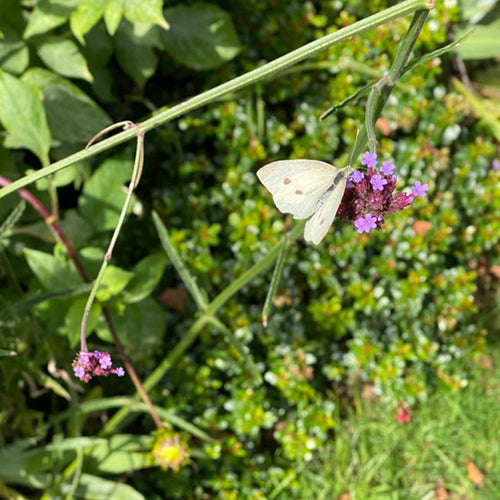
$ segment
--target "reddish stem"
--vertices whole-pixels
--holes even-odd
[[[72,244],[63,232],[60,226],[53,215],[47,209],[39,199],[26,189],[19,189],[17,192],[18,196],[27,201],[39,214],[44,220],[53,234],[64,246],[84,282],[89,283],[90,279]],[[161,421],[131,362],[124,349],[123,345],[120,341],[110,314],[107,308],[103,307],[102,310],[105,320],[114,340],[116,346],[123,363],[137,391],[140,395],[148,408],[155,423],[158,428],[162,428],[163,426]],[[13,183],[8,179],[0,174],[0,186],[6,186]]]

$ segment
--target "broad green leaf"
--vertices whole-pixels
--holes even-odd
[[[115,158],[111,158],[104,161],[102,165],[98,168],[84,186],[83,193],[78,200],[81,213],[86,220],[90,222],[95,229],[99,231],[109,230],[114,228],[118,220],[120,212],[126,196],[126,192],[123,188],[124,183],[130,179],[133,165],[131,159]]]
[[[166,10],[166,16],[170,23],[171,27],[169,31],[162,31],[162,39],[165,50],[178,62],[196,70],[205,70],[212,69],[234,58],[240,50],[239,41],[230,16],[223,10],[215,5],[200,2],[188,6],[180,5]]]
[[[77,248],[86,242],[93,235],[93,227],[82,217],[79,214],[76,210],[67,210],[63,218],[60,222],[61,229],[73,244]]]
[[[75,78],[80,78],[92,82],[93,78],[87,65],[85,58],[75,43],[70,39],[63,37],[50,36],[40,41],[37,45],[37,53],[44,63],[51,69],[60,75]]]
[[[125,8],[124,0],[109,0],[104,13],[104,20],[109,34],[113,36],[116,32],[124,14]]]
[[[29,266],[33,272],[47,290],[54,291],[67,289],[77,285],[81,284],[81,279],[78,275],[74,267],[67,262],[58,257],[51,254],[32,249],[25,248],[24,253]]]
[[[133,25],[128,22],[122,22],[114,38],[115,51],[118,62],[126,74],[131,77],[138,87],[142,88],[150,77],[155,73],[158,62],[158,58],[155,52],[155,47],[159,45],[156,28],[150,25],[141,26],[137,25]]]
[[[144,496],[132,487],[120,482],[116,482],[112,481],[88,474],[82,474],[76,490],[76,498],[87,500],[145,500]],[[69,492],[71,487],[70,483],[62,483],[60,490],[65,494]]]
[[[29,50],[26,44],[22,39],[20,35],[13,31],[9,30],[5,30],[4,36],[0,41],[0,67],[12,74],[18,75],[23,73],[27,67],[29,62]]]
[[[152,437],[147,435],[115,435],[110,438],[105,440],[99,440],[89,451],[86,456],[89,460],[90,468],[94,464],[100,472],[111,473],[116,474],[123,473],[138,469],[154,466],[155,462],[150,452],[151,447]]]
[[[64,143],[85,143],[98,132],[110,124],[111,120],[108,116],[96,103],[74,84],[50,71],[38,68],[32,68],[23,76],[23,80],[41,91],[50,130],[53,138]],[[64,169],[63,172],[70,169]]]
[[[24,32],[24,38],[28,38],[32,36],[45,33],[65,23],[69,18],[72,11],[77,4],[79,0],[39,0],[29,17],[27,26]]]
[[[47,461],[42,459],[48,455],[42,449],[28,450],[30,442],[26,441],[17,441],[10,445],[0,448],[0,481],[12,484],[27,486],[34,488],[45,488],[50,484],[51,474],[44,473],[47,469]]]
[[[74,35],[81,44],[85,45],[84,37],[102,17],[106,8],[107,0],[80,0],[77,9],[71,14],[70,21],[70,26]]]
[[[162,9],[163,5],[163,0],[125,0],[125,17],[132,23],[156,24],[165,29],[169,29],[169,24],[164,18]]]
[[[79,297],[78,299],[74,300],[67,312],[65,318],[62,333],[66,335],[69,341],[70,347],[74,348],[79,343],[80,335],[81,323],[87,300],[87,297]],[[101,310],[100,303],[94,302],[90,312],[87,324],[87,335],[95,329],[99,321]]]
[[[23,17],[22,3],[18,0],[0,0],[0,32],[4,34],[9,30],[13,30],[18,33],[22,33],[25,23]]]
[[[6,147],[19,148],[27,148],[37,155],[43,165],[49,165],[48,152],[50,148],[51,138],[42,102],[34,89],[24,82],[0,70],[0,121],[8,133],[5,143]]]
[[[106,301],[118,294],[127,286],[133,275],[133,273],[126,271],[115,266],[110,266],[107,267],[97,293],[97,299],[100,301]]]
[[[476,25],[472,34],[459,45],[457,51],[463,59],[467,60],[491,58],[496,57],[500,57],[500,20],[488,25]],[[461,34],[459,32],[457,36],[458,38]]]
[[[122,309],[118,310],[114,308],[111,313],[115,326],[120,333],[120,338],[124,344],[126,349],[137,359],[150,356],[161,345],[166,325],[166,313],[153,299],[149,298],[139,303],[128,304]],[[102,318],[97,328],[97,333],[102,340],[111,342],[112,339]]]
[[[160,254],[153,254],[146,257],[139,262],[135,267],[133,271],[134,274],[125,291],[125,301],[131,303],[141,301],[150,295],[156,287],[162,276],[166,265],[167,259],[165,255],[162,253]]]

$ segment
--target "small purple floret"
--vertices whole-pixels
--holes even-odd
[[[415,197],[414,193],[409,194],[396,191],[397,176],[392,174],[395,168],[393,162],[385,161],[379,171],[372,166],[368,166],[365,173],[358,175],[354,171],[349,177],[349,181],[337,213],[337,217],[351,221],[355,229],[360,233],[367,233],[374,229],[379,229],[383,226],[385,216],[397,213],[409,205]],[[366,152],[363,156],[363,163],[372,165],[376,163],[377,154]],[[425,190],[429,186],[420,185],[416,188]]]
[[[118,376],[124,376],[125,373],[122,367],[112,369],[112,362],[110,354],[106,352],[101,352],[97,350],[93,352],[83,351],[78,354],[73,364],[74,373],[76,377],[85,382],[87,382],[95,376],[107,376],[111,373],[115,374]]]
[[[354,226],[358,233],[362,234],[363,233],[369,233],[371,229],[377,228],[377,218],[370,214],[366,214],[365,216],[357,218],[354,222]]]
[[[352,172],[349,178],[353,183],[357,183],[361,182],[364,177],[364,173],[360,171],[355,171],[353,172]]]
[[[500,169],[500,161],[497,159],[496,159],[492,161],[491,168],[496,171],[499,171]]]
[[[362,155],[362,159],[361,163],[366,166],[370,168],[374,168],[377,164],[377,155],[378,154],[367,151]]]
[[[381,166],[380,170],[383,174],[388,175],[388,176],[393,174],[394,173],[395,165],[390,161],[384,161]]]
[[[384,187],[388,182],[386,179],[379,174],[375,174],[370,180],[372,186],[374,190],[379,191],[383,191]]]
[[[428,184],[421,184],[421,182],[416,180],[415,184],[412,189],[412,194],[415,196],[419,196],[424,197],[426,196],[426,192],[429,188]]]

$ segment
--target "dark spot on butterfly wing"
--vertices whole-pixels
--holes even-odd
[[[325,220],[323,217],[320,221],[320,225],[324,225],[322,224],[326,221]]]
[[[283,184],[286,185],[287,185],[291,183],[291,179],[287,177],[285,179],[284,177]]]
[[[295,191],[295,194],[298,195],[302,195],[303,193],[303,191],[302,191],[298,189],[298,190]]]

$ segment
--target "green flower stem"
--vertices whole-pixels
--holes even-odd
[[[146,132],[187,113],[212,102],[230,93],[238,91],[283,70],[336,44],[342,42],[373,28],[393,21],[398,18],[423,10],[428,11],[434,7],[434,2],[430,0],[408,0],[325,36],[232,80],[200,94],[168,109],[162,111],[140,124],[142,130]],[[133,138],[137,135],[134,130],[125,130],[88,148],[52,164],[18,180],[0,190],[0,199],[18,189],[56,172],[77,162],[95,155]]]
[[[370,104],[369,115],[373,126],[380,115],[383,108],[396,82],[398,82],[403,73],[408,60],[414,47],[415,43],[428,15],[428,10],[420,10],[415,13],[410,26],[399,46],[396,56],[385,78],[389,83],[385,84],[378,95]],[[350,155],[350,160],[349,164],[352,165],[364,150],[368,141],[368,137],[367,130],[365,125],[357,136]]]
[[[86,331],[89,314],[100,284],[112,255],[113,250],[117,240],[128,211],[134,189],[136,186],[141,172],[144,159],[144,135],[142,130],[131,122],[122,122],[109,127],[106,130],[124,125],[128,128],[133,129],[137,139],[136,154],[132,176],[127,192],[126,198],[124,203],[116,226],[97,277],[94,282],[93,286],[88,298],[85,308],[81,324],[80,340],[81,342],[81,351],[87,351],[86,336]]]
[[[234,281],[209,304],[203,313],[188,330],[184,336],[168,354],[149,377],[145,381],[143,385],[145,391],[149,391],[156,386],[170,369],[186,351],[196,339],[203,329],[208,323],[213,322],[212,317],[225,303],[250,281],[273,263],[278,257],[283,247],[302,233],[305,222],[300,222],[272,248],[270,252]],[[128,415],[131,411],[128,406],[122,408],[108,421],[99,434],[101,436],[107,435],[113,432]]]

